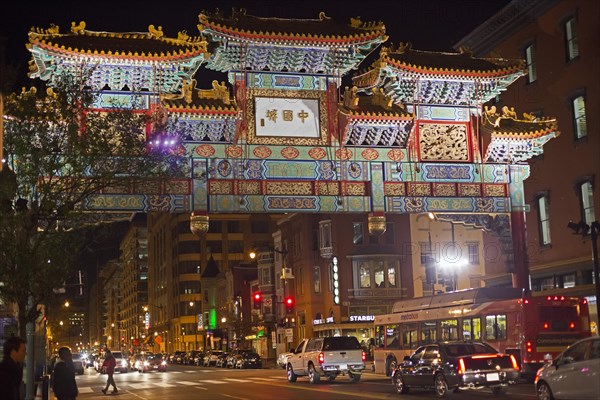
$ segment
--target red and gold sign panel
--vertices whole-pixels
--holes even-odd
[[[470,152],[470,147],[469,132],[467,124],[459,123],[422,123],[418,124],[418,139],[420,161],[453,162],[466,162],[471,161]]]

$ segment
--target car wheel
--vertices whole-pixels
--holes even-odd
[[[353,383],[357,383],[359,382],[361,378],[361,374],[350,373],[350,371],[348,374],[350,382]]]
[[[397,361],[395,357],[391,357],[387,359],[386,364],[386,376],[390,376],[393,374],[392,373],[397,366]]]
[[[294,372],[292,367],[290,363],[287,367],[287,380],[292,383],[297,381],[297,376]]]
[[[434,384],[436,395],[439,398],[444,398],[449,397],[452,393],[449,389],[448,385],[443,375],[441,374],[437,374],[439,375],[436,375],[434,380]]]
[[[553,400],[554,398],[551,390],[549,386],[544,382],[540,382],[538,385],[536,392],[537,392],[537,396],[538,400]]]
[[[496,395],[503,395],[507,393],[508,389],[508,387],[506,386],[496,386],[491,388],[493,394]]]
[[[313,364],[309,364],[309,365],[308,369],[309,381],[311,384],[315,384],[319,383],[320,379],[320,375],[315,369]]]
[[[404,381],[402,377],[399,373],[395,373],[393,377],[393,383],[395,387],[398,394],[407,394],[409,391],[409,387],[405,386]]]

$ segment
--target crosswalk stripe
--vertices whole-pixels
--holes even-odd
[[[205,383],[220,384],[226,384],[227,382],[216,380],[202,380],[201,383]]]
[[[265,381],[275,381],[278,379],[274,378],[266,378],[256,377],[251,378],[254,380]]]
[[[80,394],[87,393],[92,393],[94,392],[92,388],[90,387],[80,387],[82,388],[78,388],[78,390]]]
[[[177,385],[161,382],[153,382],[154,385],[161,387],[166,387],[164,388],[173,387]]]
[[[196,385],[201,385],[203,384],[199,382],[183,381],[179,381],[175,383],[177,383],[183,385],[189,386]]]
[[[252,381],[249,379],[241,379],[229,378],[225,378],[226,381],[234,382],[238,382],[247,383]]]
[[[148,384],[146,383],[133,383],[128,385],[129,386],[135,389],[143,389],[148,388]]]

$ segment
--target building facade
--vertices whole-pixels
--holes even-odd
[[[592,245],[589,234],[576,234],[567,227],[570,221],[577,225],[583,224],[590,226],[597,220],[600,207],[600,194],[598,190],[600,171],[600,121],[597,111],[600,107],[600,49],[597,42],[600,37],[600,3],[593,1],[515,0],[458,43],[472,50],[476,56],[501,56],[507,58],[519,57],[526,60],[528,73],[497,98],[496,107],[510,105],[531,110],[538,116],[542,114],[557,116],[561,135],[546,146],[543,154],[532,159],[531,174],[525,185],[525,198],[530,207],[527,217],[527,253],[530,267],[532,292],[540,294],[567,294],[588,297],[593,331],[598,332],[598,320],[593,272]]]

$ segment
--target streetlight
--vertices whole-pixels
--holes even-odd
[[[195,335],[195,343],[194,350],[198,349],[197,348],[198,328],[198,320],[197,322],[198,317],[197,313],[195,310],[195,303],[192,301],[190,301],[189,304],[190,308],[193,308],[194,312],[194,319],[195,325],[194,329]]]
[[[593,271],[593,278],[595,285],[596,309],[598,322],[600,322],[600,270],[598,256],[598,234],[600,234],[600,222],[594,220],[589,226],[583,221],[576,223],[569,221],[567,227],[573,230],[573,234],[580,234],[583,236],[590,234],[592,245]]]

